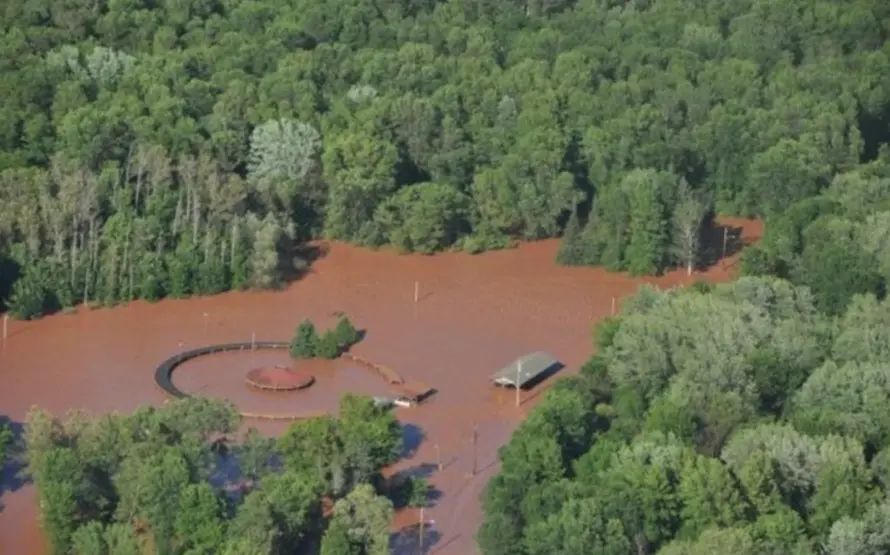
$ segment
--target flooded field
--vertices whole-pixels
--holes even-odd
[[[426,405],[396,412],[406,426],[407,456],[395,469],[429,474],[440,458],[445,469],[430,476],[441,496],[427,513],[434,522],[428,536],[434,552],[443,555],[469,555],[475,552],[473,537],[482,513],[478,497],[487,479],[497,470],[497,451],[547,384],[524,394],[522,409],[516,409],[512,391],[498,391],[489,384],[490,375],[523,354],[540,350],[550,352],[567,367],[558,376],[573,373],[591,353],[591,327],[646,281],[668,287],[703,277],[711,281],[728,280],[734,259],[693,277],[678,273],[642,281],[595,268],[567,268],[554,265],[557,242],[547,241],[476,256],[452,253],[428,257],[369,251],[334,244],[307,277],[278,292],[239,292],[210,297],[150,304],[139,302],[114,308],[57,315],[33,322],[11,322],[9,338],[0,352],[0,411],[21,425],[30,406],[37,405],[57,413],[76,407],[99,412],[132,410],[143,403],[161,403],[165,398],[153,382],[154,367],[175,352],[208,344],[252,340],[288,340],[299,321],[310,317],[321,329],[334,324],[336,311],[344,311],[367,336],[352,352],[369,360],[389,366],[410,381],[416,380],[440,391]],[[285,352],[261,351],[201,357],[180,366],[174,374],[174,382],[187,393],[228,397],[244,411],[330,410],[343,392],[385,394],[389,389],[380,378],[345,361],[321,362],[313,370],[317,383],[303,391],[270,394],[249,389],[243,379],[253,367],[288,363]],[[39,532],[33,487],[15,481],[7,468],[0,517],[0,554],[43,555],[46,546]],[[246,422],[270,434],[281,432],[286,422]],[[743,227],[747,241],[760,236],[759,224],[733,221]],[[478,451],[474,459],[471,440],[475,426],[478,430]],[[397,518],[395,528],[413,519],[408,513]],[[466,478],[475,465],[476,477]]]

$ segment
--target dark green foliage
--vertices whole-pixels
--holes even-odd
[[[279,287],[306,265],[292,256],[296,243],[322,238],[425,254],[456,247],[472,253],[565,234],[558,261],[645,274],[713,262],[713,246],[699,241],[702,212],[766,216],[777,226],[795,206],[836,190],[837,215],[861,227],[857,241],[880,245],[879,216],[889,211],[886,165],[890,58],[886,45],[886,7],[877,1],[818,0],[809,11],[787,1],[774,8],[763,3],[674,0],[635,3],[627,14],[613,2],[490,5],[452,1],[405,4],[385,2],[369,12],[359,0],[320,5],[276,1],[264,5],[218,2],[180,10],[157,2],[139,6],[77,3],[61,11],[10,0],[1,19],[9,35],[0,134],[0,299],[10,299],[13,283],[23,280],[17,313],[27,317],[85,302],[115,303],[235,289]],[[796,231],[782,228],[763,258],[746,260],[747,271],[790,277],[804,248]],[[880,287],[866,271],[837,281],[818,276],[809,284],[826,292],[824,302],[841,309],[850,291]],[[7,273],[1,260],[18,249],[20,267]],[[50,279],[33,281],[42,263],[52,268]],[[855,263],[828,250],[831,266]],[[805,259],[794,279],[802,279],[812,263]]]
[[[327,533],[322,516],[322,495],[330,493],[329,488],[310,467],[293,464],[298,454],[305,459],[325,453],[328,465],[341,458],[348,444],[352,453],[381,446],[387,453],[392,447],[392,414],[362,412],[365,428],[356,427],[350,420],[332,420],[335,430],[343,426],[343,439],[299,434],[299,429],[314,420],[293,424],[279,444],[250,430],[242,443],[231,443],[229,453],[220,455],[213,440],[236,429],[241,422],[233,405],[199,397],[165,404],[163,408],[143,407],[131,415],[93,417],[77,414],[58,421],[38,408],[30,412],[24,437],[29,471],[39,495],[42,522],[53,553],[87,555],[197,554],[316,553],[318,548],[336,555],[369,553],[369,545],[379,550],[382,538],[387,539],[392,505],[372,489],[353,482],[337,494],[348,501],[346,508],[339,503]],[[233,496],[208,480],[240,466],[248,479],[241,484],[244,496]],[[344,414],[354,414],[359,402],[344,398]],[[0,430],[0,455],[8,435]],[[352,532],[337,535],[343,525]],[[270,464],[283,458],[283,468]],[[353,532],[363,527],[366,531],[357,537]]]
[[[12,430],[8,423],[4,418],[0,418],[0,468],[4,468],[6,463],[11,457],[15,455],[14,435]]]
[[[593,332],[593,343],[597,350],[601,352],[603,350],[609,348],[612,344],[613,339],[620,329],[621,323],[620,317],[613,316],[606,318],[595,325]]]
[[[556,262],[563,265],[580,265],[585,263],[584,251],[582,233],[582,227],[578,216],[577,211],[573,211],[565,227],[556,258]]]
[[[431,487],[427,479],[420,477],[411,477],[408,481],[408,486],[407,505],[416,508],[429,506],[428,505],[430,501],[429,496]]]
[[[335,331],[330,330],[323,333],[317,341],[315,352],[315,356],[322,359],[333,360],[340,356],[341,352],[341,347]]]
[[[331,360],[335,359],[360,340],[360,335],[347,316],[342,315],[335,328],[319,334],[312,322],[305,319],[297,328],[291,341],[289,350],[292,358],[301,359],[321,358]]]
[[[362,544],[353,540],[352,539],[346,523],[342,521],[333,521],[326,531],[321,544],[321,555],[360,555],[364,552]]]
[[[290,344],[289,352],[291,357],[295,359],[308,359],[315,358],[318,353],[318,348],[320,339],[314,324],[308,320],[303,320],[296,329]]]
[[[595,553],[653,553],[665,555],[727,553],[813,554],[817,545],[830,555],[845,555],[855,545],[887,545],[879,532],[887,526],[890,425],[884,415],[890,394],[885,372],[890,349],[890,301],[855,295],[840,321],[816,307],[834,308],[804,288],[770,278],[744,278],[730,284],[664,292],[646,287],[624,304],[625,312],[596,326],[594,336],[596,352],[576,377],[566,378],[550,390],[500,452],[501,468],[482,495],[486,515],[476,538],[483,553],[513,555]]]
[[[39,317],[47,312],[50,304],[50,298],[51,292],[45,284],[42,277],[36,272],[37,268],[34,268],[31,273],[15,282],[11,295],[6,304],[12,314],[17,318],[25,320]]]
[[[338,320],[333,332],[338,344],[342,349],[347,350],[359,341],[360,337],[358,330],[354,326],[348,316],[343,315]]]
[[[705,294],[710,292],[713,288],[712,284],[706,281],[701,279],[697,279],[688,287],[693,291],[701,294]]]

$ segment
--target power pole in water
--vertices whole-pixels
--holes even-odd
[[[419,298],[419,282],[415,280],[414,295],[414,301],[415,305],[418,302]]]
[[[473,457],[472,476],[475,476],[477,472],[477,453],[478,431],[478,425],[474,422],[473,439]]]
[[[515,383],[516,401],[516,407],[520,407],[520,389],[521,377],[522,363],[521,358],[517,364],[517,378]]]
[[[419,533],[419,551],[422,555],[423,552],[424,534],[424,507],[422,504],[420,508]]]

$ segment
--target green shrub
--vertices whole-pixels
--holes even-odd
[[[308,320],[304,320],[297,328],[291,341],[289,351],[292,358],[299,359],[310,359],[316,356],[319,345],[319,336],[313,323]]]
[[[329,331],[324,333],[318,341],[315,353],[317,357],[329,360],[336,359],[342,353],[342,348],[335,331]]]
[[[334,330],[332,335],[338,346],[344,350],[348,349],[359,341],[359,333],[347,316],[342,316],[338,322]]]

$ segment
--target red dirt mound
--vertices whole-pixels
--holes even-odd
[[[287,391],[301,389],[305,388],[311,385],[314,381],[313,375],[306,371],[277,366],[276,367],[258,368],[250,370],[247,375],[246,380],[249,385],[259,389],[277,391]]]

